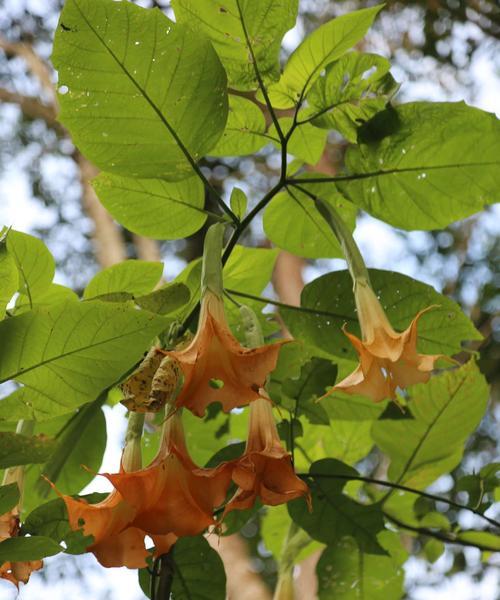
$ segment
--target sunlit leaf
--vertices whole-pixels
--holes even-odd
[[[378,112],[384,109],[388,101],[397,90],[398,86],[389,71],[391,65],[387,59],[377,55],[351,52],[341,58],[327,68],[325,75],[317,80],[307,97],[309,107],[307,117],[315,126],[335,129],[351,142],[356,143],[358,128]]]
[[[191,177],[178,181],[166,181],[159,179],[141,179],[102,173],[92,183],[101,202],[114,218],[134,233],[158,239],[178,239],[192,234],[202,227],[206,220],[207,216],[204,210],[205,196],[203,185],[199,179]]]
[[[0,240],[0,319],[4,317],[6,307],[19,286],[18,271],[14,258],[7,250],[6,243],[4,240]]]
[[[35,308],[48,308],[52,305],[65,301],[74,300],[79,300],[77,295],[71,288],[58,284],[50,283],[48,287],[43,291],[30,300],[29,296],[23,293],[19,294],[15,303],[14,314],[17,315]]]
[[[343,257],[338,241],[326,221],[317,210],[314,201],[306,194],[297,188],[292,188],[275,196],[264,212],[264,230],[271,241],[281,248],[306,258],[334,257]],[[320,194],[325,201],[332,204],[341,215],[350,229],[354,229],[357,209],[354,205],[344,199],[331,185],[317,184],[308,184],[303,186],[314,194]]]
[[[258,86],[251,57],[246,38],[245,29],[263,81],[267,83],[279,78],[279,52],[282,39],[285,33],[295,25],[299,0],[220,0],[216,2],[201,2],[197,0],[172,0],[177,21],[187,24],[196,31],[201,31],[209,36],[227,72],[230,87],[240,90],[253,90]]]
[[[0,323],[0,337],[4,340],[0,350],[0,382],[14,379],[24,386],[0,402],[0,419],[10,421],[21,418],[47,419],[71,410],[94,399],[105,388],[113,383],[137,361],[154,337],[165,325],[163,318],[131,308],[97,301],[82,303],[71,301],[58,304],[50,308],[29,312]]]
[[[321,157],[326,143],[327,132],[314,127],[308,123],[304,123],[300,127],[296,127],[287,142],[287,152],[309,164],[316,165]],[[294,120],[290,117],[283,117],[278,122],[285,137],[291,128]],[[279,149],[282,147],[275,127],[273,124],[267,133],[273,138],[273,144]]]
[[[151,291],[159,281],[163,273],[163,264],[160,262],[152,262],[136,260],[127,260],[107,268],[97,273],[90,281],[85,288],[83,296],[86,300],[92,298],[106,294],[117,292],[129,292],[134,295],[144,295]]]
[[[324,24],[308,35],[290,57],[278,83],[270,87],[269,92],[273,104],[280,108],[290,108],[298,101],[306,96],[311,87],[328,64],[336,60],[363,38],[383,5],[379,5],[370,8],[354,11],[336,18]]]
[[[388,474],[392,481],[402,482],[416,488],[424,488],[444,473],[448,473],[460,462],[466,439],[475,430],[483,416],[488,399],[488,387],[484,378],[480,373],[475,363],[471,360],[459,369],[444,373],[431,379],[429,383],[416,385],[409,389],[410,400],[407,407],[413,419],[381,420],[374,423],[372,433],[375,441],[381,449],[389,455],[391,462]]]
[[[115,2],[111,0],[68,0],[64,5],[55,37],[52,61],[59,73],[60,120],[69,130],[75,143],[83,153],[101,169],[126,176],[155,177],[177,180],[192,175],[192,164],[212,148],[222,133],[227,116],[226,75],[218,57],[207,38],[183,25],[173,23],[159,9],[147,10],[128,2]]]
[[[18,269],[19,277],[19,291],[30,299],[30,303],[34,301],[36,297],[47,289],[52,281],[55,271],[55,263],[53,258],[46,246],[41,240],[30,235],[14,230],[10,230],[7,235],[7,249],[10,256],[12,256]]]
[[[226,127],[222,136],[217,144],[209,153],[214,156],[240,156],[254,153],[272,141],[270,133],[266,135],[266,124],[263,112],[254,102],[240,96],[230,95],[229,100],[229,113]]]
[[[415,102],[388,109],[376,115],[360,132],[360,145],[351,148],[346,155],[347,173],[357,178],[338,182],[338,188],[352,201],[375,216],[397,227],[405,229],[438,229],[481,210],[486,205],[500,200],[500,121],[493,115],[461,103],[429,103]]]
[[[235,186],[231,192],[230,203],[231,208],[238,218],[241,219],[245,216],[248,200],[243,190]]]

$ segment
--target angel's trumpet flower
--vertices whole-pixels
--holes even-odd
[[[179,410],[166,417],[160,449],[156,457],[148,467],[140,470],[105,475],[135,513],[132,525],[145,531],[150,535],[173,534],[177,536],[197,535],[214,523],[213,510],[224,502],[231,479],[231,464],[225,463],[214,469],[204,469],[196,466],[189,455],[186,447],[180,412]]]
[[[371,398],[375,403],[387,398],[395,400],[397,388],[403,389],[411,385],[428,381],[438,359],[447,357],[440,355],[425,355],[417,353],[417,328],[419,317],[434,307],[429,307],[419,312],[405,331],[398,333],[392,328],[380,303],[369,284],[358,280],[355,287],[355,296],[362,335],[361,339],[345,330],[344,332],[351,342],[359,357],[359,365],[351,374],[329,390],[328,394],[338,390],[350,394],[360,394]]]
[[[259,397],[250,404],[250,414],[248,436],[245,451],[242,457],[233,461],[232,479],[238,487],[234,495],[225,508],[226,513],[233,510],[250,508],[258,497],[265,505],[278,505],[299,497],[304,496],[310,505],[310,497],[308,487],[295,473],[290,455],[281,444],[272,410],[271,400],[263,387],[259,391]],[[242,305],[241,310],[248,346],[256,346],[262,342],[262,333],[257,319],[253,311]]]
[[[307,485],[295,474],[290,455],[281,444],[272,411],[271,402],[265,391],[261,389],[261,396],[250,404],[250,416],[248,437],[245,451],[242,457],[234,462],[232,478],[238,489],[226,506],[226,512],[238,509],[241,510],[250,508],[258,497],[263,504],[272,506],[284,503],[299,497],[305,497],[309,503],[309,491]]]
[[[221,256],[223,228],[220,224],[210,227],[206,236],[203,263],[201,308],[198,327],[195,337],[185,349],[165,353],[179,361],[185,381],[176,401],[177,407],[186,407],[198,416],[202,416],[210,403],[221,402],[224,411],[243,406],[258,398],[260,389],[263,385],[268,375],[276,366],[279,350],[284,341],[266,345],[262,344],[250,349],[241,345],[231,332],[225,314],[223,296]]]
[[[355,298],[362,336],[361,339],[343,329],[359,356],[359,365],[350,375],[329,390],[328,395],[336,391],[367,396],[376,403],[387,398],[396,400],[396,390],[416,383],[427,382],[437,360],[445,357],[441,355],[425,355],[417,353],[417,326],[419,318],[432,307],[428,307],[417,314],[407,329],[401,333],[397,333],[390,324],[385,313],[370,284],[369,274],[361,254],[351,234],[334,207],[310,193],[319,211],[328,223],[340,242],[353,280]]]
[[[145,536],[149,535],[155,545],[154,557],[166,553],[177,538],[174,534],[164,535],[155,535],[132,524],[137,514],[136,508],[125,501],[119,491],[115,489],[102,501],[95,504],[90,504],[84,500],[65,495],[61,496],[66,505],[70,527],[74,530],[83,529],[83,535],[94,537],[92,543],[87,547],[87,551],[92,552],[104,567],[116,567],[141,568],[146,566],[146,559],[150,554],[145,545]],[[126,475],[127,470],[141,469],[140,438],[144,416],[131,412],[127,434],[127,442],[122,457],[120,475]]]

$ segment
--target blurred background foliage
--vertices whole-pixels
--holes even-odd
[[[94,202],[87,182],[96,172],[79,154],[56,121],[51,83],[55,78],[48,65],[52,39],[62,2],[54,0],[0,0],[0,221],[7,225],[16,214],[15,227],[44,239],[57,261],[57,280],[80,292],[98,268],[126,258],[163,259],[166,279],[174,277],[187,262],[200,255],[203,230],[186,240],[152,243],[116,225]],[[470,438],[461,468],[439,480],[432,488],[434,492],[445,492],[455,486],[453,482],[498,458],[500,439],[500,369],[499,212],[493,208],[441,231],[408,233],[388,227],[361,213],[358,218],[357,236],[369,266],[398,270],[430,283],[459,302],[486,338],[480,349],[480,367],[492,385],[492,398],[489,410],[478,431]],[[497,0],[388,0],[384,11],[367,37],[363,50],[379,53],[392,61],[394,78],[403,84],[395,101],[424,100],[460,100],[492,111],[500,89],[500,8]],[[211,182],[227,196],[234,185],[240,185],[254,204],[278,175],[279,161],[276,150],[266,147],[254,157],[206,160],[202,165]],[[439,597],[425,595],[428,586],[441,586],[445,577],[464,571],[471,581],[480,582],[489,576],[476,550],[453,547],[435,565],[414,559],[407,578],[407,598]],[[301,0],[298,26],[285,37],[284,59],[307,32],[337,15],[375,4],[366,0]],[[90,556],[50,563],[37,577],[53,583],[63,578],[81,580],[80,594],[93,588],[89,581],[100,571]],[[276,575],[275,561],[263,542],[258,514],[240,533],[248,542],[251,564],[264,580],[272,582]],[[307,281],[321,273],[342,266],[342,260],[322,260],[284,263],[291,279]],[[333,134],[320,162],[322,170],[334,172],[342,167],[344,148]],[[249,246],[267,246],[260,222],[256,223],[243,242]],[[410,537],[414,554],[432,558],[433,549]],[[143,1],[135,3],[145,7],[156,6],[170,14],[169,3]],[[266,290],[265,295],[284,294],[275,278],[275,289]],[[28,587],[21,596],[31,599]],[[101,597],[113,597],[104,589]]]

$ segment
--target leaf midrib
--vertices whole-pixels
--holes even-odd
[[[420,440],[411,454],[396,482],[398,484],[403,480],[408,471],[411,467],[420,450],[438,421],[451,404],[455,399],[460,390],[467,380],[467,376],[464,376],[450,396],[448,400],[438,412],[433,420],[429,424]]]
[[[100,42],[126,76],[141,94],[150,106],[158,116],[160,120],[167,129],[193,169],[197,172],[197,166],[193,158],[174,129],[161,111],[152,100],[144,89],[137,83],[123,63],[119,60],[117,56],[95,29],[87,18],[76,0],[73,1],[82,18],[95,36]],[[129,23],[129,16],[127,13],[127,23]],[[155,26],[156,29],[156,21]]]
[[[99,342],[94,343],[79,347],[77,349],[66,352],[54,357],[41,361],[34,365],[11,374],[0,380],[0,384],[23,375],[35,369],[59,360],[61,360],[77,353],[119,340],[134,334],[144,331],[144,325],[136,329],[131,330],[126,333],[111,337]]]

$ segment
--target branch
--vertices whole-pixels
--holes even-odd
[[[319,478],[325,478],[345,480],[352,480],[379,485],[408,492],[413,494],[433,500],[438,502],[442,502],[459,509],[469,511],[475,514],[494,526],[500,529],[500,522],[485,515],[479,511],[466,505],[461,504],[449,499],[400,484],[363,476],[340,475],[328,474],[320,474],[310,473],[308,474],[298,474],[298,476],[304,478],[308,477]]]
[[[60,135],[67,135],[66,131],[60,123],[56,119],[56,112],[53,106],[48,105],[41,103],[38,99],[11,91],[4,88],[0,88],[0,101],[7,103],[17,104],[26,117],[32,119],[43,119],[48,126],[56,131]]]
[[[483,551],[498,552],[498,548],[494,547],[462,540],[452,533],[446,534],[442,532],[434,531],[425,527],[414,526],[403,522],[387,513],[383,512],[384,516],[394,524],[403,529],[431,537],[447,543],[452,543],[467,547],[474,547]]]
[[[328,311],[321,310],[298,306],[288,304],[268,298],[257,296],[228,288],[224,289],[229,294],[244,298],[255,300],[264,304],[268,304],[289,310],[329,317],[340,319],[347,321],[356,321],[355,317],[335,313]]]
[[[15,55],[21,57],[26,63],[30,71],[39,81],[54,107],[57,111],[56,98],[52,76],[52,72],[48,64],[39,56],[36,53],[30,45],[20,42],[11,42],[0,35],[0,48],[9,56]]]

